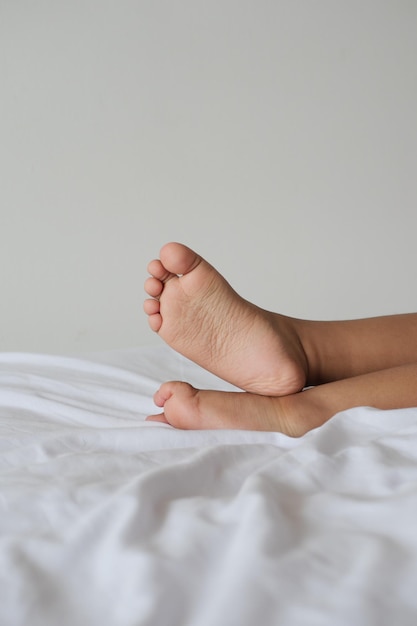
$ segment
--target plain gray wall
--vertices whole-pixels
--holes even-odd
[[[144,267],[166,241],[180,240],[195,248],[216,265],[242,295],[264,307],[299,317],[319,319],[346,318],[417,310],[416,263],[417,192],[417,1],[311,0],[113,1],[0,0],[0,350],[74,352],[130,347],[156,342],[142,313]]]

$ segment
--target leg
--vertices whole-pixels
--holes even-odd
[[[372,406],[382,409],[403,408],[417,406],[417,362],[317,386],[296,394],[280,397],[269,397],[246,393],[235,393],[215,391],[198,391],[186,383],[177,382],[165,383],[155,395],[155,403],[164,409],[163,414],[152,416],[147,420],[163,422],[182,429],[236,429],[278,431],[294,437],[301,436],[308,431],[321,425],[338,412],[357,406]]]
[[[348,321],[311,321],[292,318],[263,310],[240,297],[217,271],[192,250],[178,243],[170,243],[161,249],[161,259],[151,262],[148,267],[152,277],[145,282],[145,289],[152,298],[145,301],[144,308],[149,317],[149,324],[171,347],[210,371],[247,391],[270,396],[287,395],[298,391],[304,386],[321,384],[413,362],[417,354],[417,314],[399,315]]]
[[[329,321],[321,322],[301,320],[293,320],[295,331],[300,338],[309,363],[309,370],[307,381],[309,385],[315,385],[415,362],[417,358],[417,313],[344,321]]]

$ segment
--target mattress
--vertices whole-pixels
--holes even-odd
[[[229,389],[233,388],[164,346],[67,357],[17,353],[0,353],[0,624],[42,626],[178,626],[329,625],[414,624],[417,617],[417,408],[383,411],[365,406],[339,413],[321,427],[296,440],[282,434],[244,431],[182,431],[165,424],[144,421],[147,415],[156,412],[151,396],[164,380],[185,380],[203,388]]]

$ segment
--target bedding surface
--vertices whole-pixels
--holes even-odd
[[[180,431],[163,424],[144,422],[145,416],[156,411],[151,398],[161,381],[181,378],[199,387],[226,389],[233,388],[163,346],[70,357],[15,353],[0,353],[0,625],[67,626],[160,626],[347,625],[416,624],[417,612],[417,408],[392,411],[361,407],[336,415],[323,426],[296,440],[280,434],[239,431]]]

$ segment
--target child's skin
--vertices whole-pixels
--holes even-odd
[[[179,243],[168,243],[161,250],[159,260],[152,261],[147,267],[151,277],[145,282],[145,289],[150,298],[143,303],[151,328],[174,349],[206,369],[247,392],[200,391],[183,382],[164,383],[154,396],[155,404],[165,412],[147,418],[185,429],[201,429],[224,428],[279,431],[296,437],[322,424],[339,411],[365,405],[385,409],[417,406],[417,314],[397,315],[349,321],[319,322],[292,318],[263,310],[241,298],[215,269],[193,251]],[[304,386],[315,386],[302,392]]]

